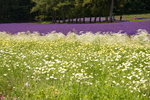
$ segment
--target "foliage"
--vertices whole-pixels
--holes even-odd
[[[150,1],[148,0],[102,0],[1,0],[0,3],[1,8],[0,11],[0,22],[15,22],[30,21],[34,19],[34,17],[37,21],[38,19],[44,21],[51,21],[55,23],[56,21],[59,22],[64,22],[65,24],[66,20],[64,19],[68,19],[68,22],[73,22],[72,19],[75,18],[76,18],[76,22],[85,22],[84,19],[82,21],[81,18],[90,17],[95,17],[95,21],[97,17],[106,17],[106,20],[108,20],[108,16],[110,16],[112,18],[113,15],[120,15],[132,13],[140,13],[149,12],[150,10],[150,6],[149,8]],[[110,4],[114,1],[114,6]],[[44,16],[44,18],[42,17],[41,19],[41,16]],[[90,22],[92,22],[91,19]]]
[[[95,17],[94,23],[95,21],[96,23],[96,18],[99,17],[106,17],[106,21],[109,21],[108,16],[110,17],[110,21],[111,21],[115,20],[113,18],[114,15],[120,15],[122,16],[124,13],[133,12],[134,10],[137,7],[133,8],[132,8],[137,2],[143,4],[142,6],[143,8],[145,4],[146,5],[145,9],[142,11],[146,10],[145,11],[149,9],[149,5],[148,7],[146,2],[149,0],[145,0],[144,2],[139,0],[140,1],[134,0],[33,0],[36,4],[34,8],[33,6],[33,11],[40,11],[42,15],[43,13],[53,22],[60,22],[60,20],[63,20],[63,22],[66,22],[65,19],[68,19],[69,24],[72,21],[69,21],[74,19],[72,18],[76,18],[76,23],[79,22],[85,22],[85,17]],[[51,10],[47,9],[43,10],[44,7],[46,7],[49,6]],[[128,10],[125,8],[129,8]],[[91,20],[90,18],[90,22],[92,22]],[[122,17],[120,19],[121,21]],[[83,20],[80,19],[83,18]],[[130,9],[131,7],[132,9]],[[42,6],[39,6],[40,5]]]

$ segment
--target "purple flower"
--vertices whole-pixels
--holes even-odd
[[[93,24],[41,24],[25,23],[20,23],[4,24],[0,24],[0,31],[4,31],[15,34],[15,33],[20,32],[25,32],[29,31],[32,32],[36,31],[42,33],[42,35],[47,34],[47,33],[52,31],[61,32],[65,34],[65,35],[69,32],[76,32],[77,34],[86,32],[90,32],[89,31],[94,33],[99,32],[120,32],[121,29],[122,33],[128,33],[126,34],[131,35],[135,34],[138,29],[144,29],[148,31],[150,34],[150,21],[136,21],[134,22],[125,22],[113,23],[109,23]],[[83,32],[80,32],[81,31]]]

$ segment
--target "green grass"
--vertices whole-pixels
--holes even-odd
[[[130,22],[135,21],[149,21],[150,19],[137,19],[133,20],[130,20]]]
[[[150,96],[150,67],[150,46],[149,35],[145,33],[130,37],[126,35],[117,34],[113,35],[95,35],[91,34],[79,35],[72,34],[65,36],[62,34],[52,34],[45,36],[40,36],[35,34],[27,35],[22,34],[16,35],[8,35],[0,32],[0,98],[4,97],[8,100],[14,100],[12,99],[21,100],[149,100]]]
[[[50,21],[43,21],[39,22],[35,22],[37,23],[40,24],[54,24]]]
[[[123,19],[132,19],[137,18],[150,17],[150,13],[145,13],[147,14],[133,14],[127,15],[123,15]],[[119,18],[119,16],[116,16],[116,18]]]

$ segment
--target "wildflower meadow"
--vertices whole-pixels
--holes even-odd
[[[85,34],[79,35],[71,32],[66,35],[60,33],[52,32],[43,36],[36,32],[21,32],[17,34],[12,35],[5,32],[0,32],[0,100],[149,100],[150,98],[150,35],[147,31],[143,30],[139,30],[136,35],[130,35],[118,33],[108,34],[103,34],[87,32]]]

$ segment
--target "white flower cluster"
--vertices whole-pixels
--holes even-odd
[[[17,35],[9,35],[4,32],[0,32],[0,82],[6,83],[8,82],[10,86],[11,81],[6,79],[19,80],[19,82],[13,81],[13,85],[16,84],[16,86],[22,82],[25,88],[30,88],[33,86],[32,82],[38,83],[42,83],[54,85],[58,87],[63,84],[67,84],[68,86],[72,86],[75,84],[79,84],[82,86],[92,87],[93,89],[97,89],[98,87],[102,87],[119,88],[135,93],[134,92],[145,97],[150,97],[149,91],[150,87],[150,40],[149,42],[150,35],[144,31],[139,31],[138,35],[130,36],[123,34],[115,33],[117,34],[103,34],[103,35],[99,33],[93,34],[89,32],[85,34],[79,35],[72,33],[66,36],[61,33],[56,34],[55,32],[42,36],[38,35],[38,33],[34,34],[26,33],[28,34],[20,33]],[[62,91],[63,90],[67,89],[62,87]],[[0,89],[2,89],[1,85]]]

